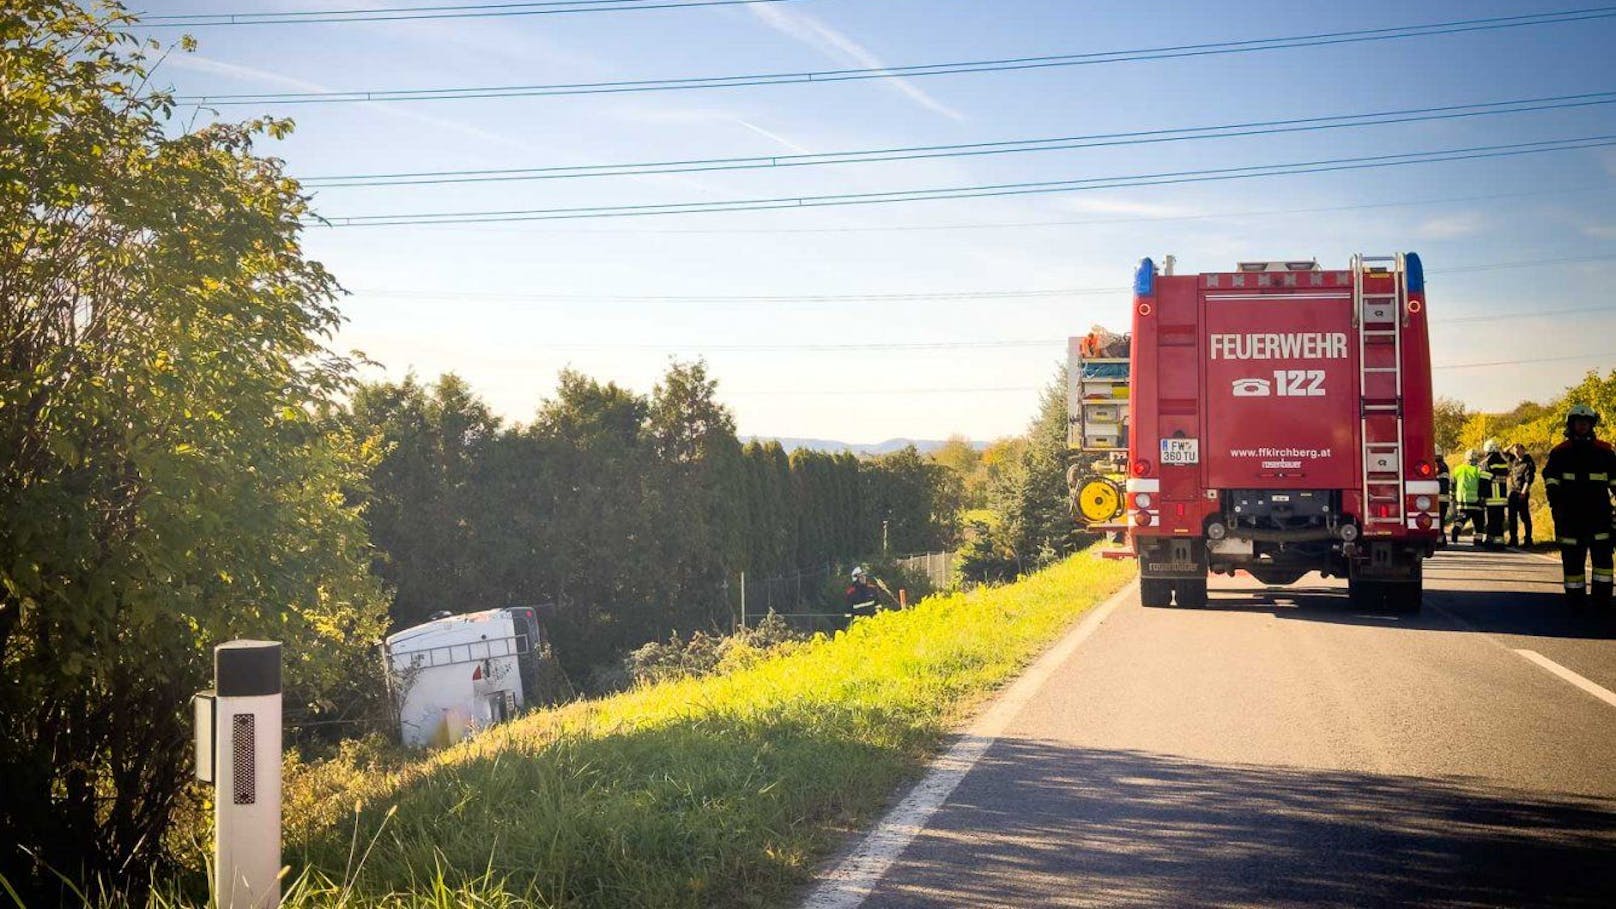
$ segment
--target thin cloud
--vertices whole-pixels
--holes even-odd
[[[889,65],[863,45],[812,16],[775,5],[756,4],[747,7],[752,13],[770,27],[839,61],[856,65],[861,68],[885,69]],[[957,121],[965,121],[965,116],[917,87],[911,81],[900,78],[891,78],[880,81],[925,108]]]
[[[739,117],[729,117],[733,122],[784,147],[802,154],[814,154],[811,150],[779,134]]]
[[[1076,213],[1111,214],[1158,218],[1189,217],[1201,214],[1199,210],[1182,206],[1154,203],[1118,197],[1091,196],[1082,198],[1073,197],[1060,200],[1059,207]]]
[[[1483,229],[1487,223],[1486,215],[1474,212],[1462,212],[1447,216],[1429,219],[1420,224],[1415,233],[1422,238],[1436,240],[1449,239],[1474,234]]]

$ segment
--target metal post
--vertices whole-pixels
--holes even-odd
[[[740,571],[740,600],[741,622],[741,630],[744,632],[747,628],[746,595],[746,576],[744,571]]]
[[[215,690],[197,696],[197,776],[214,783],[215,837],[213,890],[220,909],[263,909],[280,904],[282,715],[281,643],[239,639],[215,647]]]
[[[882,522],[882,551],[884,555],[888,552],[888,521],[884,519]]]

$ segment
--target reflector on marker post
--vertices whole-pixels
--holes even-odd
[[[214,893],[221,909],[260,909],[280,903],[282,714],[281,647],[279,642],[238,640],[215,647],[215,690],[198,696],[196,710],[198,725],[198,777],[215,782],[214,805],[215,814]],[[209,741],[203,742],[203,724],[211,725]]]

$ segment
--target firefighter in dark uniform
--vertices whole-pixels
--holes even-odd
[[[1536,476],[1537,469],[1535,462],[1522,444],[1517,443],[1508,450],[1510,472],[1509,476],[1507,522],[1510,547],[1520,545],[1520,528],[1524,525],[1524,545],[1529,549],[1533,544],[1533,529],[1530,499],[1530,489]]]
[[[1452,480],[1449,466],[1444,456],[1438,455],[1436,460],[1437,464],[1437,475],[1439,487],[1439,529],[1445,530],[1449,516],[1452,499]]]
[[[1613,578],[1611,481],[1616,477],[1616,449],[1593,434],[1599,418],[1593,408],[1578,404],[1568,410],[1564,440],[1550,452],[1542,473],[1561,551],[1567,600],[1575,607],[1585,602],[1585,591],[1591,589],[1594,605],[1609,606],[1611,599]],[[1591,585],[1584,571],[1584,560],[1591,557],[1592,567]]]
[[[1481,467],[1483,484],[1483,502],[1485,509],[1485,547],[1492,549],[1502,548],[1504,540],[1504,528],[1508,497],[1510,470],[1508,461],[1501,452],[1496,441],[1489,438],[1484,444],[1484,457]]]

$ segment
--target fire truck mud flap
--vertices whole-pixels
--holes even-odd
[[[1207,601],[1207,563],[1204,543],[1197,539],[1166,539],[1148,542],[1136,539],[1140,566],[1140,589],[1141,605],[1149,607],[1164,607],[1170,604],[1188,608],[1204,606]]]

